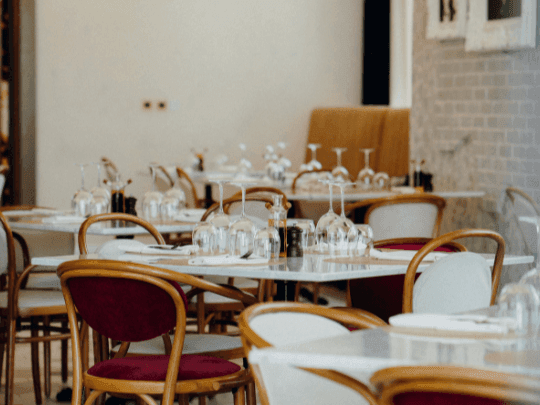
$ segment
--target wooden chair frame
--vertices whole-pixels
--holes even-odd
[[[243,311],[239,319],[239,323],[242,339],[247,357],[252,347],[259,348],[272,347],[272,345],[260,336],[251,328],[250,323],[252,319],[260,315],[271,313],[284,312],[290,312],[311,314],[327,318],[343,325],[361,329],[378,327],[387,325],[385,322],[364,311],[351,311],[328,308],[310,304],[292,303],[261,303],[252,306]],[[306,368],[301,369],[343,385],[347,386],[361,395],[372,405],[378,404],[378,400],[371,390],[364,384],[342,373],[336,371],[330,370]],[[258,379],[255,374],[255,380],[263,405],[270,405],[263,382]]]
[[[309,173],[331,173],[331,170],[327,169],[314,169],[312,170],[307,170],[299,172],[293,180],[291,187],[291,191],[294,193],[296,190],[296,185],[298,180],[303,176]]]
[[[344,209],[347,216],[349,216],[354,209],[365,207],[367,208],[364,219],[365,223],[369,223],[369,216],[374,210],[380,207],[397,204],[424,203],[435,205],[437,208],[437,216],[435,225],[432,236],[435,237],[439,235],[441,224],[446,203],[445,199],[441,197],[422,193],[416,194],[398,195],[389,197],[373,199],[368,199],[345,205]]]
[[[405,366],[383,369],[378,371],[373,374],[370,380],[372,384],[380,393],[380,405],[393,405],[393,397],[403,393],[443,393],[467,395],[496,400],[506,403],[535,404],[540,403],[540,380],[524,376],[485,370],[452,366]]]
[[[185,334],[186,320],[184,303],[180,295],[168,281],[191,285],[195,290],[208,291],[235,299],[249,306],[257,301],[253,297],[229,286],[219,286],[195,277],[146,265],[108,260],[77,260],[61,264],[57,271],[60,278],[66,303],[72,336],[73,377],[73,404],[81,404],[83,385],[94,390],[84,404],[90,404],[105,392],[109,392],[130,397],[134,394],[148,404],[155,404],[150,395],[163,395],[162,404],[173,404],[175,394],[181,394],[182,404],[187,404],[188,394],[207,395],[237,389],[235,393],[235,403],[243,404],[244,387],[252,381],[248,368],[226,376],[196,380],[176,381]],[[138,280],[153,284],[168,293],[174,301],[177,314],[176,335],[170,351],[170,359],[166,380],[158,382],[140,381],[114,380],[91,376],[83,371],[83,362],[81,354],[81,341],[77,323],[77,314],[68,285],[68,280],[75,277],[108,277]],[[129,349],[129,343],[124,342],[114,358],[124,357]]]
[[[191,178],[182,168],[178,167],[176,167],[176,171],[179,178],[184,178],[189,183],[191,191],[192,194],[195,202],[195,208],[201,208],[202,206],[202,202],[198,195],[195,185]]]
[[[36,404],[42,404],[39,362],[38,353],[39,355],[38,342],[45,342],[45,394],[50,397],[50,341],[64,341],[72,337],[68,331],[60,327],[54,327],[50,325],[52,317],[67,315],[66,305],[44,306],[21,310],[19,306],[19,296],[25,282],[30,274],[36,268],[35,264],[26,266],[22,273],[18,274],[16,270],[14,236],[4,215],[0,212],[0,222],[5,231],[8,249],[8,281],[7,286],[8,306],[0,311],[1,320],[4,324],[3,331],[0,337],[0,364],[3,364],[4,350],[6,354],[6,376],[5,403],[9,405],[13,404],[14,398],[13,386],[14,382],[15,348],[16,343],[31,343],[32,369]],[[30,322],[31,337],[17,336],[17,330],[29,328],[21,324]],[[43,331],[43,335],[39,336],[39,330]],[[68,373],[64,369],[62,373]]]
[[[260,187],[251,187],[246,189],[246,197],[250,196],[250,194],[265,193],[282,195],[282,202],[284,206],[289,203],[285,192],[279,189],[272,187],[258,186]],[[242,195],[242,191],[238,191],[230,198],[240,198],[241,200]],[[267,197],[264,195],[257,195],[256,197]],[[274,200],[270,197],[269,197],[272,201]]]
[[[486,237],[492,239],[497,243],[497,248],[492,273],[492,292],[490,301],[490,305],[494,305],[495,303],[504,258],[505,248],[505,242],[501,235],[491,230],[475,229],[464,229],[448,233],[440,236],[432,240],[425,245],[418,251],[409,264],[405,277],[403,299],[403,313],[408,313],[413,311],[413,293],[415,277],[418,268],[424,257],[435,249],[442,245],[446,245],[456,239],[475,237]]]

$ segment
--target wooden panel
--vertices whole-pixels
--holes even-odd
[[[379,171],[385,172],[391,176],[400,176],[408,174],[409,162],[409,119],[410,109],[389,109],[386,115],[378,149],[379,153],[374,157],[377,159],[373,166]]]

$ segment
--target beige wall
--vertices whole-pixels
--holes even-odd
[[[68,207],[71,196],[79,185],[79,174],[73,163],[94,161],[104,154],[116,162],[124,175],[135,180],[128,190],[139,198],[150,186],[150,177],[141,174],[150,161],[168,163],[188,161],[190,148],[209,147],[209,158],[224,151],[236,160],[239,156],[237,143],[246,142],[253,160],[260,167],[264,145],[285,139],[290,145],[290,157],[297,166],[302,161],[310,111],[316,106],[360,104],[362,22],[362,2],[357,0],[282,0],[264,1],[242,0],[156,0],[152,1],[132,0],[47,0],[36,4],[37,40],[37,204]],[[142,110],[143,100],[168,101],[168,111]],[[96,177],[93,168],[88,176],[92,187]]]

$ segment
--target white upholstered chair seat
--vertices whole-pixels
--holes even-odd
[[[193,354],[206,353],[218,351],[238,349],[242,348],[241,338],[232,336],[208,334],[186,334],[183,347],[182,354]],[[165,354],[165,348],[162,336],[146,341],[131,343],[128,352],[132,354],[156,355]],[[119,345],[113,347],[113,351],[118,351]],[[171,336],[171,341],[173,340],[173,336]]]
[[[31,273],[26,284],[25,289],[38,289],[57,290],[61,291],[61,285],[59,277],[54,273],[36,273]]]
[[[20,290],[18,301],[19,309],[22,313],[43,307],[56,307],[65,306],[65,303],[63,295],[61,291],[29,290]],[[7,291],[2,291],[0,294],[0,308],[7,308],[8,304],[8,295]]]

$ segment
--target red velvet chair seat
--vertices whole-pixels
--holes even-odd
[[[169,359],[169,355],[155,355],[153,356],[141,356],[112,359],[101,362],[95,365],[88,370],[88,374],[97,377],[122,380],[165,381]],[[218,358],[208,356],[192,355],[182,355],[180,365],[178,379],[179,381],[196,379],[201,379],[219,377],[235,373],[242,369],[241,367],[229,361]]]
[[[421,392],[413,392],[409,393],[404,393],[396,395],[393,399],[393,404],[398,405],[458,405],[503,405],[505,402],[494,399],[476,397],[468,395],[451,393]]]

